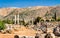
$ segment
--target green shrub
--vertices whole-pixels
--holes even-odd
[[[55,19],[51,19],[51,21],[55,21]]]
[[[37,22],[40,22],[41,17],[37,17],[34,22],[34,24],[37,24]]]
[[[60,18],[58,18],[57,21],[60,21]]]
[[[38,23],[40,21],[41,17],[37,17],[36,20]]]
[[[47,20],[46,18],[46,22],[49,22],[48,18]]]
[[[20,21],[20,24],[25,25],[25,21],[23,20],[24,21]]]
[[[12,20],[8,20],[7,24],[8,23],[9,24],[13,24],[14,22]]]
[[[4,30],[5,28],[5,23],[2,21],[0,21],[0,30]]]
[[[40,21],[44,21],[42,18]]]
[[[13,24],[15,22],[11,20],[6,19],[8,20],[3,20],[3,22],[9,24]]]

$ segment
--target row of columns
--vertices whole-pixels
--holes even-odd
[[[15,15],[14,14],[14,18],[15,24],[19,24],[20,17],[19,19],[19,14]],[[33,24],[33,17],[32,19],[32,26]]]
[[[15,16],[15,24],[19,24],[19,14],[13,16]]]

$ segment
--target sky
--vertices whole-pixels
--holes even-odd
[[[60,5],[60,0],[0,0],[0,7],[24,7],[37,6],[51,6]]]

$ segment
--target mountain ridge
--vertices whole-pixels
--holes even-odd
[[[56,13],[59,14],[59,15],[56,16],[60,16],[60,6],[34,6],[34,7],[27,7],[27,8],[13,8],[11,7],[11,8],[2,8],[0,9],[0,15],[4,17],[7,16],[9,14],[14,11],[14,14],[17,14],[17,10],[20,13],[20,16],[28,18],[29,17],[29,18],[34,18],[39,16],[39,17],[45,17],[46,14],[48,10],[48,13],[50,16],[53,16],[54,15],[54,12],[53,11],[58,10],[59,12]],[[25,16],[22,15],[25,15]],[[52,11],[52,10],[54,10]],[[16,9],[16,10],[15,9]],[[15,11],[14,10],[15,10]],[[50,14],[51,14],[51,15]]]

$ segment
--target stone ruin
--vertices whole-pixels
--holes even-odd
[[[60,24],[56,24],[50,23],[44,22],[46,23],[37,23],[39,24],[33,27],[34,31],[36,28],[38,32],[39,30],[39,33],[41,34],[36,34],[35,38],[60,38]],[[7,26],[7,30],[12,29],[10,26]],[[42,30],[42,33],[40,33],[41,32]],[[15,38],[15,36],[13,37]],[[24,38],[25,38],[25,37],[24,36]]]
[[[41,32],[39,36],[42,38],[60,38],[60,23],[55,23],[55,24],[49,22],[47,23],[48,22],[38,23],[33,29],[41,29],[36,31],[38,31]],[[40,25],[40,26],[39,26]],[[41,31],[42,31],[42,32]]]

